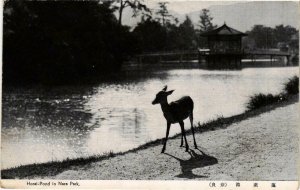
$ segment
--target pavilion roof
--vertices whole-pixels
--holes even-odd
[[[244,33],[230,27],[229,27],[224,23],[225,24],[220,27],[216,29],[205,32],[200,35],[203,36],[207,36],[205,37],[210,36],[246,36],[248,35]]]

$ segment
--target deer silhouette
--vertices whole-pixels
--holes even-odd
[[[169,134],[169,132],[171,124],[179,123],[181,128],[181,143],[180,147],[184,146],[183,145],[183,138],[184,138],[186,146],[186,150],[188,153],[189,147],[186,137],[184,126],[184,119],[188,118],[188,116],[190,120],[194,143],[195,148],[197,148],[196,140],[195,140],[193,124],[193,111],[194,105],[193,101],[190,96],[185,96],[176,101],[172,102],[169,105],[167,98],[168,96],[172,94],[174,90],[166,91],[167,90],[167,86],[165,86],[162,90],[157,93],[155,98],[152,103],[153,105],[156,104],[160,104],[164,116],[167,122],[167,127],[166,136],[163,147],[161,152],[164,153]]]

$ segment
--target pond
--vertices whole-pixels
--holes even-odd
[[[195,103],[194,114],[195,123],[202,123],[220,116],[228,117],[245,111],[245,105],[251,95],[258,93],[279,93],[283,88],[283,84],[291,77],[298,74],[298,67],[282,67],[278,68],[252,68],[235,71],[212,71],[197,69],[179,69],[147,72],[137,71],[131,72],[121,80],[113,82],[103,82],[96,85],[49,87],[35,87],[13,88],[4,90],[2,101],[2,169],[27,164],[82,157],[112,152],[125,151],[155,139],[165,137],[166,123],[159,105],[151,105],[156,93],[162,89],[164,85],[168,85],[169,90],[174,89],[173,94],[169,96],[169,103],[185,95],[191,96]],[[180,128],[177,124],[171,126],[170,135],[180,132]],[[185,125],[186,129],[191,128],[187,119]]]

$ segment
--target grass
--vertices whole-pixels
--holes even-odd
[[[112,154],[108,155],[104,154],[105,155],[97,155],[84,158],[70,159],[66,159],[62,161],[54,161],[45,163],[37,164],[32,164],[21,166],[16,167],[4,170],[1,171],[1,178],[4,179],[21,178],[21,179],[26,177],[29,176],[33,177],[38,175],[39,176],[52,176],[62,172],[68,169],[73,166],[80,166],[84,165],[103,160],[108,158],[108,156],[113,157],[113,155]]]
[[[260,93],[258,94],[253,95],[255,96],[251,96],[249,101],[247,105],[247,109],[250,110],[258,109],[258,108],[262,107],[278,102],[284,101],[288,98],[287,97],[286,95],[281,93],[282,94],[275,95],[269,94],[265,95],[265,94]]]
[[[281,93],[276,95],[268,94],[261,94],[263,93],[256,94],[250,97],[249,101],[246,106],[248,110],[252,110],[260,108],[274,103],[286,101],[289,97],[290,96],[295,95],[299,93],[299,77],[295,76],[291,78],[290,78],[288,82],[284,84],[284,89]]]
[[[299,92],[299,77],[295,76],[291,78],[290,78],[288,82],[284,84],[286,85],[285,86],[284,89],[286,93],[291,95],[294,94],[298,94]]]

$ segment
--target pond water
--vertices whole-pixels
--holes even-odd
[[[280,68],[251,68],[238,71],[212,71],[196,69],[180,69],[145,72],[132,72],[121,80],[116,82],[104,82],[97,85],[83,86],[39,87],[14,88],[4,90],[2,101],[2,158],[1,162],[2,168],[7,168],[27,164],[74,158],[113,152],[125,151],[155,139],[165,137],[166,122],[162,114],[160,106],[151,104],[156,94],[166,84],[170,90],[176,89],[169,97],[169,103],[185,95],[191,96],[195,103],[194,114],[195,123],[202,123],[220,116],[228,117],[245,111],[245,105],[251,95],[258,93],[279,93],[283,88],[283,84],[291,77],[298,74],[298,67],[282,67]],[[176,124],[171,127],[170,135],[180,132],[180,127]],[[185,120],[185,128],[190,129],[189,120]]]

